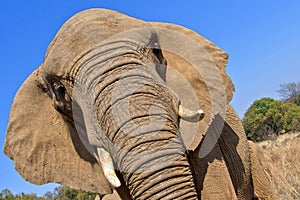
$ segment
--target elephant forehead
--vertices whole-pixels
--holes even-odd
[[[46,54],[43,67],[46,72],[50,74],[54,74],[57,76],[68,76],[74,65],[78,60],[103,42],[111,37],[126,31],[136,28],[149,27],[150,25],[145,22],[114,11],[103,9],[91,9],[78,13],[71,18],[62,26],[49,46]]]

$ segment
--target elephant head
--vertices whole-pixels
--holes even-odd
[[[225,190],[237,195],[253,194],[246,144],[238,143],[240,137],[246,141],[236,115],[228,104],[232,97],[233,85],[225,70],[227,54],[197,34],[185,28],[170,24],[145,22],[114,11],[102,9],[91,9],[77,14],[67,21],[59,31],[49,46],[44,61],[30,76],[24,83],[18,92],[12,106],[5,144],[5,153],[14,160],[17,171],[27,180],[36,184],[55,182],[72,187],[102,194],[109,194],[115,186],[121,198],[136,199],[197,199],[203,192],[206,184],[211,184],[210,179],[204,180],[205,174],[209,174],[210,168],[219,169],[228,167],[226,176],[216,176],[224,186],[228,180],[230,184]],[[204,110],[205,116],[202,122],[197,122],[204,117],[201,109],[193,113],[184,107],[189,107],[197,110],[199,106]],[[221,155],[228,146],[235,149],[232,154]],[[215,165],[207,166],[214,160],[220,161]],[[237,159],[237,168],[230,162]],[[232,141],[231,135],[238,139]],[[230,142],[223,141],[227,137]]]

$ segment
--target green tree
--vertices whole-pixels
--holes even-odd
[[[284,130],[285,123],[284,118],[285,114],[287,111],[287,107],[281,101],[274,100],[271,104],[264,117],[264,124],[269,127],[269,131],[271,131],[267,134],[273,134],[273,133],[278,135],[280,132]]]
[[[284,116],[287,111],[287,107],[280,101],[275,100],[271,98],[261,98],[263,99],[256,100],[250,107],[245,114],[243,121],[244,128],[247,136],[249,140],[258,141],[263,140],[269,138],[271,135],[276,134],[278,135],[284,129],[285,125]]]
[[[271,98],[262,98],[262,99],[254,101],[254,102],[250,107],[245,114],[243,119],[243,123],[246,134],[249,140],[250,139],[256,141],[269,135],[271,128],[268,124],[265,123],[266,117],[266,115],[271,106],[271,105],[275,100]]]
[[[299,131],[300,131],[300,106],[298,106],[293,103],[285,103],[286,107],[288,108],[286,113],[285,114],[284,118],[285,124],[285,130],[289,132],[290,131],[294,132]]]
[[[10,190],[6,189],[5,189],[1,191],[0,196],[0,200],[45,200],[45,198],[41,197],[37,197],[36,194],[27,194],[23,193],[15,195],[12,194]]]
[[[24,193],[18,194],[14,196],[10,190],[6,189],[2,190],[0,194],[0,200],[94,200],[96,196],[96,194],[80,190],[76,190],[68,187],[66,186],[59,186],[54,189],[53,192],[49,192],[51,191],[45,193],[44,197],[39,197],[35,195],[37,194],[26,194]]]
[[[4,200],[14,200],[15,198],[13,194],[12,194],[10,190],[6,189],[5,189],[1,191],[1,198]]]
[[[255,141],[260,141],[268,138],[272,135],[277,135],[281,133],[281,132],[300,131],[300,107],[293,103],[288,103],[290,102],[285,103],[271,98],[261,98],[263,99],[256,100],[250,107],[245,114],[243,119],[243,123],[246,134],[248,139]]]
[[[88,192],[83,191],[81,190],[77,190],[70,188],[66,186],[60,186],[56,188],[55,188],[53,193],[52,195],[52,199],[55,200],[94,200],[96,196],[96,194]]]

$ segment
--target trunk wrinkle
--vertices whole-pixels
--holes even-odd
[[[142,84],[145,86],[150,86],[154,83],[152,83],[150,78],[146,76],[144,76],[137,74],[132,74],[134,75],[119,76],[115,76],[113,80],[105,82],[102,79],[101,83],[100,81],[98,82],[105,85],[101,85],[101,87],[97,86],[101,89],[95,93],[97,93],[97,95],[95,98],[95,105],[98,105],[102,101],[101,96],[105,98],[105,95],[102,94],[111,93],[113,87],[114,89],[118,83],[119,80],[120,82],[120,79],[129,79],[134,77],[137,80],[142,79],[144,80]],[[123,96],[125,97],[118,97],[121,98],[125,98],[128,96]],[[113,103],[114,103],[118,100],[116,98]],[[138,92],[134,92],[133,94],[137,93]],[[130,95],[132,95],[131,94],[127,94]],[[147,84],[146,82],[147,79]],[[151,94],[150,92],[149,94]]]
[[[124,162],[120,163],[122,166],[122,170],[128,172],[133,172],[137,173],[141,172],[141,168],[147,170],[148,166],[150,171],[154,168],[152,167],[159,167],[163,169],[164,165],[169,164],[174,162],[177,156],[182,156],[182,153],[178,152],[177,153],[175,147],[174,149],[160,150],[161,151],[142,153],[136,152],[134,153],[130,153],[130,156],[126,156],[122,161]],[[161,163],[157,161],[160,161],[164,162],[163,158],[166,158],[164,157],[168,157],[169,160],[165,162],[167,164]],[[151,163],[156,163],[158,166],[149,166],[149,161],[153,162]]]
[[[149,137],[150,135],[156,133],[154,132],[160,131],[161,133],[165,133],[172,132],[167,129],[158,130],[154,129],[152,130],[145,130],[140,133],[139,131],[135,131],[136,133],[128,135],[128,139],[119,140],[117,141],[124,145],[121,145],[129,151],[134,149],[139,143],[136,142],[138,142],[144,143],[154,141],[160,142],[161,141],[165,141],[165,140],[169,142],[171,141],[177,143],[177,144],[181,144],[180,141],[176,140],[175,136],[177,134],[174,132],[171,133],[175,135],[170,136],[161,136],[158,138],[154,138]]]
[[[180,141],[175,141],[173,136],[163,138],[155,139],[155,140],[148,137],[147,135],[150,134],[152,134],[156,131],[148,131],[150,132],[146,132],[144,136],[142,135],[136,137],[128,138],[128,141],[127,141],[123,143],[121,141],[121,145],[122,143],[125,149],[126,146],[126,151],[122,151],[124,150],[121,148],[115,153],[121,155],[118,157],[123,158],[125,158],[127,154],[127,152],[131,152],[138,151],[139,148],[143,149],[147,149],[152,148],[151,145],[153,142],[157,142],[161,144],[159,145],[162,146],[167,144],[171,141],[177,144],[178,145],[180,145]],[[122,158],[119,163],[123,163],[124,162]],[[163,130],[160,132],[168,132],[167,130]]]
[[[162,169],[158,172],[153,172],[147,176],[142,178],[147,178],[145,179],[149,180],[145,185],[146,190],[148,190],[155,186],[164,182],[165,181],[171,180],[173,178],[181,178],[181,180],[187,179],[186,178],[186,174],[188,171],[184,169],[184,168],[188,167],[185,165],[181,165],[180,163],[177,165],[175,165],[171,167],[166,167]],[[139,177],[135,178],[137,179],[133,179],[137,186],[133,192],[138,194],[138,191],[140,191],[142,186],[141,186],[140,182],[141,183],[144,181]],[[179,174],[178,173],[175,168],[179,168],[183,170],[183,173]],[[160,179],[156,179],[156,177],[160,177],[159,176],[163,177]],[[174,171],[170,172],[169,171],[171,170],[174,169]]]
[[[135,133],[138,133],[140,136],[139,131],[141,132],[143,130],[138,130],[128,129],[126,126],[129,124],[127,123],[132,123],[135,119],[139,119],[153,117],[158,117],[163,118],[167,120],[170,120],[166,118],[165,118],[158,114],[150,114],[152,115],[135,116],[130,119],[126,120],[128,121],[123,122],[123,124],[119,125],[119,127],[115,132],[115,133],[111,139],[112,142],[117,142],[118,140],[119,133],[122,133],[123,130],[126,130],[126,134],[129,136],[133,135],[134,136],[139,136]],[[148,130],[145,131],[150,132],[156,132],[161,130],[161,127],[157,128],[158,127],[154,127],[154,129]],[[134,129],[141,129],[138,127]],[[120,138],[122,139],[122,135]],[[127,137],[126,140],[128,139]]]
[[[175,181],[172,184],[168,185],[166,184],[156,188],[156,189],[147,195],[143,196],[143,199],[164,199],[162,198],[169,199],[187,199],[182,197],[184,196],[182,195],[188,195],[192,198],[196,198],[195,197],[193,193],[193,189],[191,189],[190,180],[186,180],[186,182],[178,181],[179,180]],[[184,190],[184,192],[179,192],[182,190]],[[180,178],[182,177],[178,177],[176,178]],[[160,192],[163,191],[165,192]]]
[[[138,144],[136,143],[131,143],[130,145],[130,138],[128,141],[129,144],[125,143],[124,142],[124,146],[129,146],[129,148],[127,149],[129,152],[134,151],[135,148],[146,146],[150,146],[152,142],[156,142],[163,143],[162,145],[163,145],[170,142],[169,141],[175,140],[173,136],[164,138],[158,138],[153,141],[153,139],[147,139],[147,134],[150,134],[156,131],[149,131],[149,132],[142,133],[145,134],[145,139],[142,135],[140,138],[136,138],[134,139],[138,139]],[[164,132],[162,129],[160,132]],[[178,144],[180,144],[179,141]],[[167,132],[166,130],[165,132]]]
[[[102,64],[119,57],[127,54],[131,54],[135,55],[136,48],[137,50],[139,46],[139,45],[132,41],[120,40],[118,41],[110,41],[106,43],[98,44],[100,45],[96,47],[91,50],[85,52],[75,60],[73,69],[75,69],[70,72],[76,76],[79,72],[81,70],[85,67],[87,67],[87,70],[96,68],[97,67],[96,65]],[[76,67],[79,66],[81,67]]]
[[[132,180],[134,184],[131,189],[134,196],[139,197],[142,199],[149,199],[153,198],[156,199],[160,199],[163,197],[167,197],[170,199],[174,199],[169,195],[172,195],[172,192],[176,191],[174,195],[178,197],[185,194],[190,193],[194,193],[190,195],[195,199],[197,199],[194,189],[193,182],[193,178],[189,172],[188,165],[183,165],[183,166],[178,163],[171,167],[166,166],[164,169],[159,169],[150,175],[146,177],[142,176],[139,182],[133,178]],[[165,177],[170,171],[173,172],[166,177]],[[142,182],[147,178],[148,182]],[[179,194],[178,192],[182,190],[184,191]],[[183,162],[182,161],[177,162]]]

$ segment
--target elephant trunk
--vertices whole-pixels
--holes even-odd
[[[186,151],[178,131],[178,122],[177,111],[178,105],[171,91],[167,89],[164,85],[156,82],[145,73],[134,75],[129,71],[121,78],[117,78],[103,90],[103,94],[99,95],[97,101],[97,105],[98,111],[97,116],[101,127],[113,145],[108,147],[118,169],[123,175],[124,180],[131,194],[134,199],[197,199],[197,195],[195,189],[192,175],[186,155]],[[135,68],[134,73],[139,72]]]
[[[94,55],[84,62],[78,75],[78,79],[83,87],[80,91],[79,97],[90,96],[89,101],[94,110],[86,113],[96,113],[88,119],[85,117],[86,124],[96,124],[87,121],[97,119],[96,128],[88,129],[97,133],[99,144],[97,145],[104,147],[110,154],[113,159],[116,169],[120,171],[133,199],[197,199],[197,195],[185,148],[178,130],[178,101],[174,94],[167,87],[157,72],[154,64],[145,64],[140,57],[134,59],[132,54],[128,55],[124,54],[120,60],[113,59],[110,63],[109,59],[104,59],[108,62],[99,62],[99,53],[95,52]],[[123,44],[119,51],[125,48]]]
[[[166,133],[157,131],[151,134],[148,139],[150,141],[139,141],[128,155],[121,155],[123,158],[122,162],[118,164],[128,187],[132,196],[136,199],[197,199],[193,179],[185,153],[180,144],[175,138],[171,139],[163,136],[157,137],[160,134],[167,135]],[[142,148],[151,148],[144,153]],[[169,142],[165,144],[164,140]],[[144,147],[145,145],[149,145],[149,147]],[[170,133],[169,137],[173,137]]]

